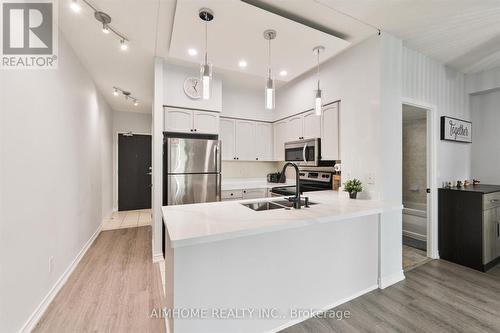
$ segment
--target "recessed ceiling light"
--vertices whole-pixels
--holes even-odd
[[[188,49],[188,54],[191,56],[196,56],[198,53],[196,49],[192,48]]]
[[[73,0],[71,4],[70,5],[71,8],[74,12],[79,13],[81,11],[81,7],[79,3],[78,4],[77,0]]]
[[[279,74],[281,75],[279,76],[285,76],[289,73],[285,70],[281,70]]]
[[[247,67],[247,62],[244,60],[240,60],[238,64],[239,66],[239,67],[243,68]]]

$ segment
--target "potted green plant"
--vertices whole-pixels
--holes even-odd
[[[348,192],[351,199],[356,199],[357,195],[358,192],[362,192],[362,184],[360,180],[356,179],[351,179],[353,180],[349,180],[344,183],[344,191]]]

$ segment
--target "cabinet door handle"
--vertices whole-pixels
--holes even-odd
[[[499,199],[492,199],[491,198],[490,203],[494,203],[499,202]]]
[[[500,223],[497,223],[497,238],[499,238],[500,236]]]

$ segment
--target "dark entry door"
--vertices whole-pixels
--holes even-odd
[[[118,211],[144,209],[151,208],[151,135],[125,134],[119,134],[118,141]]]

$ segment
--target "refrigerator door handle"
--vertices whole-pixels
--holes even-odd
[[[221,165],[221,156],[220,149],[221,141],[218,141],[218,143],[215,147],[215,152],[214,156],[215,162],[215,169],[217,173],[217,177],[216,194],[217,201],[221,201],[221,175],[220,171]]]

